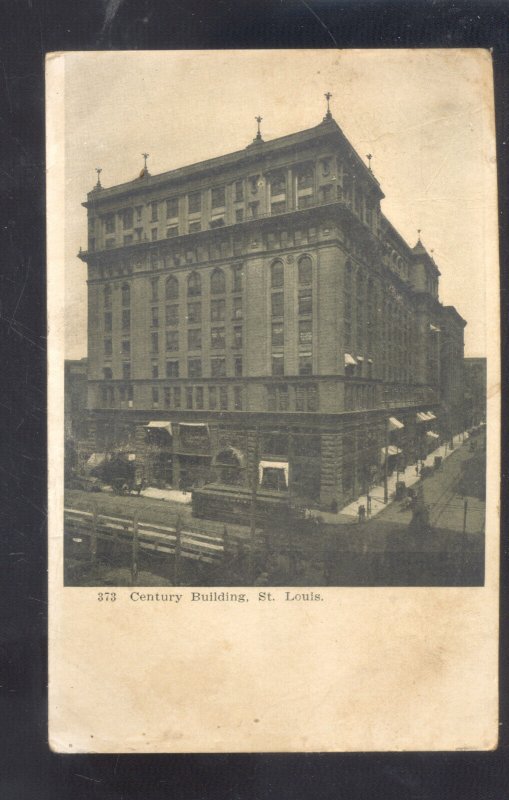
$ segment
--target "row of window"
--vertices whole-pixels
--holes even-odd
[[[223,327],[212,327],[210,334],[210,346],[214,349],[225,349],[226,345],[226,329]],[[187,332],[187,350],[202,350],[202,332],[201,328],[189,328]],[[166,351],[177,352],[181,349],[180,344],[179,330],[167,330],[165,333],[165,346]],[[243,348],[243,331],[242,326],[234,326],[232,332],[231,347],[237,349]],[[159,353],[159,348],[160,340],[158,332],[153,331],[151,334],[151,353]],[[111,340],[105,340],[105,355],[108,355],[107,348],[109,348],[111,355]],[[122,353],[124,349],[122,345]]]
[[[226,317],[226,303],[224,299],[219,299],[210,301],[210,318],[212,322],[225,321]],[[201,301],[195,301],[187,303],[187,312],[185,320],[188,324],[194,324],[202,322],[202,305]],[[179,304],[170,304],[165,306],[165,323],[167,327],[179,325],[180,309]],[[242,297],[233,297],[232,302],[232,316],[233,320],[237,320],[242,319],[243,314],[242,301]],[[160,321],[159,306],[152,306],[151,311],[151,327],[155,328],[159,327]]]
[[[289,386],[285,384],[277,386],[266,386],[267,411],[302,411],[315,412],[319,410],[319,398],[318,389],[316,385],[304,386]]]
[[[241,386],[212,386],[199,386],[166,386],[161,388],[157,386],[152,386],[152,407],[158,408],[162,399],[165,409],[179,409],[183,407],[187,410],[228,410],[232,408],[237,411],[243,410],[243,391]]]

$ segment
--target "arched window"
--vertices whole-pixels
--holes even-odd
[[[187,292],[188,296],[197,296],[201,295],[201,280],[200,275],[196,272],[192,272],[188,278],[188,285]]]
[[[312,262],[310,256],[304,256],[299,260],[298,269],[299,284],[308,285],[312,283]]]
[[[226,286],[225,283],[225,275],[222,269],[217,268],[212,272],[211,279],[211,294],[221,294],[225,293]]]
[[[111,285],[108,284],[104,286],[104,308],[111,308],[111,298],[112,292]]]
[[[167,300],[172,299],[177,299],[179,294],[179,290],[178,281],[175,276],[171,276],[166,280],[165,289],[165,297]]]
[[[122,304],[124,307],[130,305],[130,288],[129,284],[125,283],[122,286]]]
[[[282,261],[275,261],[271,266],[271,288],[281,288],[284,284],[284,269]]]

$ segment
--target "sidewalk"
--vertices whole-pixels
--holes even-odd
[[[397,477],[406,484],[407,488],[421,480],[420,476],[416,474],[415,465],[410,465],[403,471],[399,472],[399,477],[395,474],[387,478],[387,486],[389,499],[387,504],[384,503],[384,484],[379,484],[370,490],[371,506],[370,520],[394,502],[394,498]],[[339,510],[337,514],[329,512],[319,512],[322,519],[329,524],[350,524],[358,518],[358,506],[363,505],[367,509],[367,496],[364,494],[359,496],[356,500]],[[459,434],[453,438],[454,449],[452,451],[448,442],[447,451],[444,444],[433,451],[422,462],[424,466],[433,466],[435,456],[441,456],[444,461],[462,445],[468,441],[468,436],[465,431],[465,435]]]

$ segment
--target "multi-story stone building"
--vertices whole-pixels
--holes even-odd
[[[461,388],[455,368],[463,363],[463,321],[454,309],[442,306],[438,298],[439,269],[420,241],[411,248],[382,213],[379,202],[385,197],[370,167],[358,156],[329,112],[318,126],[265,143],[260,134],[243,150],[154,176],[145,167],[137,179],[106,189],[98,182],[84,204],[88,212],[88,250],[79,254],[88,266],[88,405],[98,451],[121,446],[136,454],[151,481],[186,487],[213,481],[224,491],[247,492],[255,473],[260,479],[260,492],[275,493],[325,507],[347,503],[380,477],[386,457],[392,470],[398,458],[409,463],[422,456],[456,420],[449,407]],[[443,402],[447,416],[447,424],[441,422]]]
[[[472,428],[486,422],[487,388],[487,361],[485,357],[469,357],[464,359],[464,394],[465,416],[465,428]]]

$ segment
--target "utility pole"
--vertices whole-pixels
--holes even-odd
[[[387,417],[385,421],[385,437],[386,441],[385,446],[384,474],[384,504],[388,504],[388,449],[389,427],[389,418]]]
[[[287,536],[289,557],[290,577],[293,578],[295,574],[295,556],[293,548],[291,519],[292,499],[292,473],[291,475],[293,456],[293,435],[290,430],[288,437],[288,484],[287,488],[288,494],[288,501],[290,514],[288,516],[288,525]]]
[[[90,549],[91,561],[92,565],[95,565],[97,558],[97,537],[98,515],[98,509],[97,502],[94,500],[92,510],[92,526],[90,542]]]
[[[254,556],[256,536],[256,523],[257,497],[259,478],[258,469],[259,471],[259,425],[255,429],[255,434],[251,489],[250,525],[250,540],[249,563],[249,575],[251,580],[254,580]]]
[[[182,527],[181,518],[179,514],[176,521],[175,538],[174,565],[174,584],[175,586],[179,585],[180,559],[181,559],[181,533]]]
[[[131,579],[132,585],[136,585],[138,578],[138,548],[139,544],[138,531],[138,511],[135,511],[133,518],[133,528],[132,551],[131,574]]]

